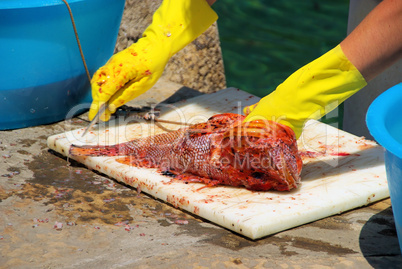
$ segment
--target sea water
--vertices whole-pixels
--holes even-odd
[[[218,0],[212,7],[219,14],[218,25],[220,38],[226,78],[228,87],[236,87],[263,98],[270,93],[291,74],[304,65],[317,58],[337,45],[346,37],[349,5],[349,0],[332,1],[326,0],[318,1],[308,0],[304,1],[290,0],[275,1],[259,0],[238,1],[232,0]],[[341,106],[336,115],[322,120],[340,128],[342,127],[343,110]]]
[[[261,97],[265,96],[297,69],[325,53],[337,45],[346,37],[349,5],[349,0],[333,1],[326,0],[320,1],[309,0],[305,1],[289,0],[278,1],[256,0],[241,1],[229,0],[218,0],[212,7],[219,14],[218,25],[226,76],[228,86],[236,87]]]

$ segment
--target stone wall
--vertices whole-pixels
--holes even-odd
[[[163,76],[169,80],[206,93],[213,92],[226,87],[226,84],[218,31],[216,22],[207,31],[186,47],[171,58],[167,65]],[[126,4],[116,46],[116,52],[122,50],[138,40],[145,29],[152,21],[152,16],[155,10],[159,7],[161,0],[126,0]]]

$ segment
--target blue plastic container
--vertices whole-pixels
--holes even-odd
[[[393,213],[398,236],[399,243],[402,253],[402,82],[386,91],[377,98],[374,101],[369,108],[366,119],[368,128],[373,137],[377,140],[377,142],[385,148],[385,161],[387,176]]]
[[[65,119],[66,115],[77,105],[91,102],[90,85],[82,61],[68,10],[62,0],[0,0],[0,130],[13,129],[55,122]],[[67,0],[72,10],[85,58],[91,75],[111,57],[113,53],[124,7],[125,0]],[[83,108],[75,111],[75,114],[83,112]]]

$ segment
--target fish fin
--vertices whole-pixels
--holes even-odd
[[[188,128],[187,131],[188,134],[204,134],[213,132],[216,133],[221,133],[227,131],[227,129],[240,124],[244,120],[245,116],[237,114],[231,113],[220,114],[214,115],[209,118],[207,122],[195,124]]]
[[[115,156],[119,155],[119,147],[115,145],[109,146],[89,145],[78,146],[76,145],[71,145],[71,146],[69,150],[69,155],[76,156]]]
[[[125,157],[124,157],[116,159],[117,162],[127,165],[145,168],[154,168],[158,167],[155,163],[148,159],[143,158],[139,158],[132,156],[127,156]]]
[[[124,157],[116,159],[115,161],[116,161],[123,164],[128,165],[132,165],[132,157],[130,156],[126,157]]]
[[[181,174],[175,177],[175,178],[181,181],[189,183],[201,183],[205,182],[199,177],[191,174]]]
[[[293,189],[291,188],[296,188],[297,186],[295,179],[291,173],[290,174],[290,169],[287,164],[283,152],[280,153],[281,157],[280,159],[281,165],[281,170],[280,172],[282,173],[284,180],[288,186],[288,190]]]
[[[207,185],[204,187],[211,187],[219,184],[219,181],[217,180],[213,180],[209,178],[197,176],[189,173],[185,173],[177,175],[176,175],[175,179],[177,179],[184,182],[191,183],[203,183]]]

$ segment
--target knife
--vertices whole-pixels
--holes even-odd
[[[191,126],[192,124],[184,122],[173,121],[167,120],[159,119],[156,117],[151,113],[147,113],[147,114],[143,116],[135,115],[134,117],[138,118],[139,119],[143,119],[147,121],[152,121],[162,123],[174,124],[179,125]],[[84,137],[89,131],[98,121],[101,114],[104,113],[108,105],[108,101],[100,106],[98,113],[96,115],[86,128],[84,132],[81,137]]]
[[[104,103],[100,106],[100,107],[97,114],[96,115],[86,128],[84,132],[81,137],[84,137],[89,131],[98,121],[100,117],[105,111],[108,106],[108,102]]]
[[[194,124],[183,122],[166,120],[158,118],[159,114],[159,111],[156,111],[152,110],[152,112],[148,112],[144,115],[133,115],[133,113],[129,111],[125,111],[122,113],[126,114],[127,117],[131,117],[144,120],[148,122],[163,123],[179,125],[181,125],[190,126]]]

